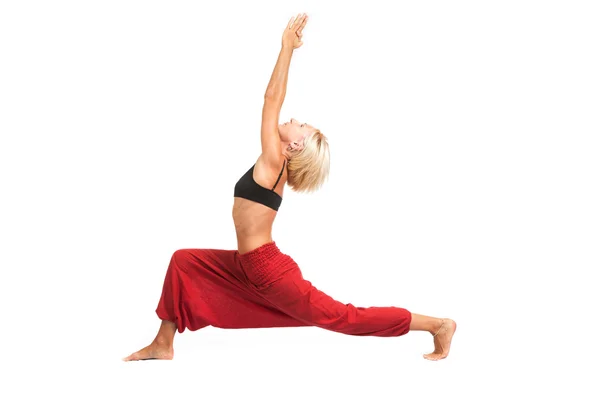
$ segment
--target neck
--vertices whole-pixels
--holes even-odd
[[[281,145],[282,153],[289,162],[291,155],[288,150],[288,146],[289,146],[291,142],[287,141],[286,142],[282,141],[281,140]]]

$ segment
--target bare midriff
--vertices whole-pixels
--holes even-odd
[[[266,206],[243,198],[234,197],[234,202],[232,214],[235,226],[238,246],[238,252],[241,254],[246,253],[272,241],[272,225],[278,212]]]

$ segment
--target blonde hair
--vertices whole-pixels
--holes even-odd
[[[290,150],[291,157],[288,163],[288,172],[287,183],[294,192],[313,192],[320,188],[328,178],[330,165],[329,145],[326,137],[318,130],[304,138],[304,147],[300,150]]]

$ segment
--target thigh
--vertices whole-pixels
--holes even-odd
[[[234,250],[206,249],[197,249],[189,248],[177,250],[174,256],[173,262],[181,272],[178,279],[182,292],[183,308],[191,321],[195,318],[200,319],[217,328],[232,329],[252,328],[295,327],[309,325],[296,319],[276,308],[257,293],[254,286],[249,284],[244,271]]]
[[[311,281],[304,279],[301,271],[298,267],[286,273],[279,281],[261,291],[261,295],[275,307],[283,312],[304,323],[325,328],[329,327],[333,322],[338,320],[348,314],[348,305],[336,300],[313,285]]]
[[[190,275],[201,276],[207,279],[212,280],[224,279],[233,283],[242,282],[244,277],[242,272],[236,260],[236,250],[187,248],[175,251],[172,258],[172,261],[178,269],[185,273]]]

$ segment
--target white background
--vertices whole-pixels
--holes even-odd
[[[599,13],[593,1],[431,1],[427,2],[235,1],[4,1],[0,7],[0,116],[2,364],[7,367],[2,385],[12,399],[59,395],[65,398],[243,398],[247,399],[494,398],[596,398],[598,319],[597,281],[591,275],[600,265],[599,115],[600,105]],[[155,312],[168,262],[174,251],[183,248],[236,248],[231,212],[234,184],[259,156],[262,100],[281,45],[281,35],[291,16],[308,12],[303,45],[293,56],[281,122],[292,117],[316,126],[330,139],[331,176],[323,190],[310,196],[287,191],[272,233],[279,247],[298,262],[306,279],[338,300],[358,306],[401,306],[415,313],[456,319],[458,326],[449,359],[434,363],[420,357],[433,349],[430,334],[415,331],[398,338],[354,337],[312,327],[233,330],[213,328],[176,335],[174,360],[124,363],[121,358],[151,343],[160,324]]]

